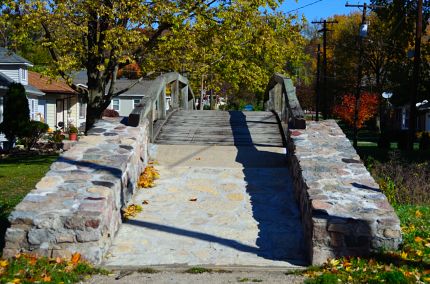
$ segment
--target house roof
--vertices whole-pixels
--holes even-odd
[[[33,66],[33,64],[29,61],[25,59],[11,51],[7,50],[6,48],[0,47],[0,64],[22,64],[30,66]]]
[[[8,89],[10,84],[15,82],[12,79],[0,72],[0,90],[2,89],[6,90]],[[28,94],[37,96],[41,96],[45,95],[45,93],[35,87],[31,85],[24,85],[25,90]]]
[[[134,85],[131,89],[124,93],[119,96],[143,96],[147,90],[150,83],[150,81],[148,80],[143,80]],[[114,92],[117,92],[123,90],[127,88],[138,81],[139,80],[128,79],[120,78],[122,79],[117,79],[115,85]],[[76,85],[77,84],[87,85],[87,75],[86,70],[83,70],[72,74],[73,81]]]
[[[65,94],[74,94],[76,93],[71,87],[66,84],[64,80],[56,80],[43,75],[36,72],[30,71],[28,73],[29,84],[30,84],[35,87],[46,93]]]

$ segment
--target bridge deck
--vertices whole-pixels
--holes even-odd
[[[239,144],[242,146],[220,146],[211,144],[213,136],[209,130],[204,131],[203,136],[193,135],[190,140],[179,140],[180,135],[171,140],[162,138],[156,141],[177,145],[156,145],[156,158],[161,177],[154,188],[139,190],[133,199],[133,203],[141,204],[146,200],[149,204],[143,205],[143,212],[133,219],[122,225],[110,251],[110,257],[105,260],[106,267],[135,267],[151,265],[176,265],[257,266],[290,268],[305,264],[303,248],[303,233],[301,227],[300,214],[293,195],[291,179],[286,164],[284,147],[274,147],[281,144],[281,139],[264,140],[263,135],[252,136],[253,131],[264,131],[251,125],[266,122],[271,128],[263,130],[275,134],[277,126],[271,113],[256,113],[224,112],[204,114],[200,112],[196,115],[186,113],[186,120],[179,115],[173,116],[163,130],[166,138],[166,129],[173,129],[178,124],[180,130],[189,129],[196,125],[205,126],[211,125],[212,129],[217,129],[216,122],[226,123],[232,121],[232,130],[228,131],[227,125],[221,130],[231,141],[222,140],[223,144]],[[254,146],[259,143],[270,147]],[[210,145],[193,145],[205,142]],[[240,139],[237,143],[237,132]],[[229,116],[235,117],[230,121]]]
[[[211,111],[187,111],[181,110],[173,114],[169,121],[162,129],[156,141],[157,144],[176,145],[174,144],[187,145],[191,144],[204,145],[266,146],[282,147],[282,141],[277,122],[273,113],[269,112]]]

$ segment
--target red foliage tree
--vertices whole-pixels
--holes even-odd
[[[357,128],[359,129],[363,127],[364,123],[370,119],[377,114],[378,110],[379,100],[379,96],[375,93],[363,92],[365,93],[361,93],[358,114]],[[355,100],[355,96],[350,94],[345,94],[342,98],[341,104],[334,106],[333,113],[344,121],[350,126],[354,126],[354,118]]]
[[[142,77],[142,71],[140,67],[136,62],[129,64],[122,68],[118,70],[117,77],[118,78],[124,77],[128,79],[137,79],[141,77]]]

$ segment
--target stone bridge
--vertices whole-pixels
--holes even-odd
[[[194,111],[194,96],[187,79],[176,73],[170,73],[159,77],[151,82],[141,102],[125,122],[118,119],[103,119],[72,148],[60,156],[46,175],[15,209],[9,218],[11,225],[6,234],[5,256],[11,256],[20,251],[29,251],[48,256],[67,256],[78,251],[92,262],[110,267],[139,267],[153,265],[190,265],[292,267],[322,263],[329,258],[350,255],[365,255],[383,248],[396,248],[401,242],[400,223],[394,211],[341,130],[333,120],[318,122],[305,121],[292,81],[279,74],[274,75],[268,85],[266,95],[266,112]],[[161,177],[154,188],[137,190],[137,180],[150,158],[156,161]],[[143,204],[143,212],[130,220],[121,220],[121,209],[132,203]],[[166,112],[166,87],[171,89],[171,109]]]

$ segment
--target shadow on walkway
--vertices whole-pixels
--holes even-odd
[[[253,217],[258,223],[259,232],[256,244],[258,245],[257,255],[267,259],[288,261],[293,264],[302,264],[305,262],[304,239],[300,216],[300,212],[294,196],[292,182],[286,162],[286,154],[260,150],[256,146],[253,142],[252,136],[247,125],[246,117],[244,112],[230,112],[230,121],[235,142],[238,137],[239,129],[241,142],[244,140],[244,129],[247,129],[246,140],[250,141],[249,146],[237,146],[238,152],[237,151],[236,161],[242,164],[247,193],[250,195],[253,213]],[[260,123],[268,123],[264,121]]]

